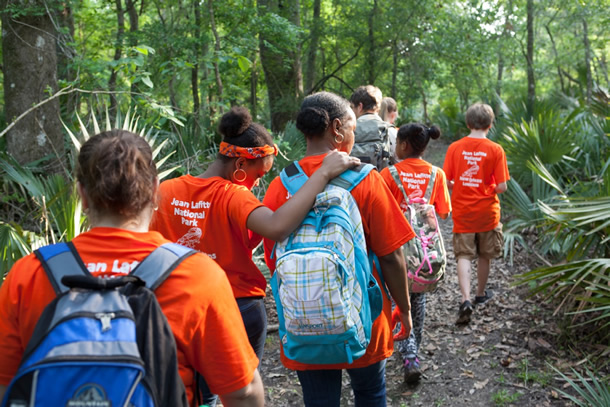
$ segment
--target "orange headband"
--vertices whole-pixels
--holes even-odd
[[[221,154],[228,157],[243,157],[249,159],[254,159],[261,158],[266,156],[273,155],[277,156],[279,151],[277,145],[270,146],[268,145],[257,147],[242,147],[233,145],[223,141],[220,143],[219,152]]]

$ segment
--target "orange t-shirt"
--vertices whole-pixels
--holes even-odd
[[[465,137],[451,144],[446,154],[444,165],[444,170],[449,181],[454,181],[451,197],[453,211],[454,233],[478,233],[492,230],[500,223],[500,203],[494,188],[499,184],[510,180],[505,153],[500,145],[486,138]]]
[[[241,315],[224,272],[217,264],[201,254],[196,254],[185,259],[155,291],[159,303],[168,320],[176,341],[180,376],[185,384],[189,400],[193,401],[194,387],[194,369],[202,374],[212,391],[217,394],[225,394],[238,390],[251,382],[259,361],[251,347],[243,324],[234,321],[241,321]],[[17,261],[0,288],[0,384],[7,385],[16,373],[22,356],[36,324],[45,306],[53,300],[56,295],[39,261],[33,253]],[[137,233],[121,229],[107,228],[95,228],[76,237],[73,241],[84,263],[93,275],[123,275],[129,272],[155,248],[168,241],[156,232]]]
[[[394,165],[400,177],[407,196],[411,199],[423,197],[428,186],[432,169],[432,165],[426,161],[418,158],[407,158]],[[438,167],[434,182],[428,204],[434,205],[437,214],[444,215],[451,213],[451,204],[444,171]],[[404,211],[408,209],[402,192],[397,185],[393,177],[388,168],[384,168],[380,174],[385,181],[396,200]]]
[[[159,232],[168,239],[188,247],[201,251],[217,262],[226,273],[232,286],[235,298],[265,296],[267,281],[252,259],[252,251],[260,242],[262,238],[248,230],[246,226],[247,219],[251,212],[264,205],[246,188],[219,177],[201,178],[186,175],[163,182],[160,186],[160,200],[158,209],[153,217],[150,228]]]
[[[360,210],[364,232],[368,249],[373,251],[378,257],[382,257],[393,252],[415,236],[413,230],[407,222],[389,190],[377,171],[373,170],[351,192]],[[358,368],[365,367],[391,356],[393,352],[393,343],[391,325],[391,302],[384,293],[383,311],[373,324],[371,341],[364,356],[356,360],[351,364],[317,365],[300,363],[286,358],[282,350],[281,361],[287,368],[296,370],[333,369]],[[275,210],[288,200],[289,195],[278,176],[271,183],[262,202],[271,209]],[[324,155],[316,155],[303,158],[299,163],[305,173],[309,176],[321,166]],[[274,242],[264,238],[265,259],[272,272],[275,268],[275,261],[270,258],[273,248]],[[374,275],[380,284],[378,271],[374,269]]]

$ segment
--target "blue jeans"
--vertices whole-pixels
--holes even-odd
[[[296,371],[302,388],[305,406],[310,407],[331,407],[340,406],[342,379],[342,370],[337,369],[333,370],[318,370]],[[351,386],[354,393],[356,407],[386,407],[386,392],[385,373],[386,359],[364,368],[347,369],[351,382]]]
[[[263,298],[240,298],[236,299],[248,337],[250,343],[260,362],[262,361],[267,330],[267,316]],[[212,407],[216,406],[217,400],[217,396],[212,393],[201,375],[197,375],[200,394],[199,404]]]

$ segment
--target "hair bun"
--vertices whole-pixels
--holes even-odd
[[[433,126],[427,128],[427,133],[430,138],[434,139],[438,139],[441,135],[441,131],[439,127],[435,125],[431,125]]]
[[[231,110],[223,115],[218,128],[220,133],[227,138],[232,138],[240,135],[249,128],[252,123],[252,118],[250,113],[247,108],[237,106],[231,108]]]

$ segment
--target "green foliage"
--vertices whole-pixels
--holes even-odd
[[[492,400],[496,406],[502,406],[509,405],[518,401],[522,394],[518,392],[514,393],[511,393],[505,389],[502,389],[492,395]]]
[[[577,378],[574,380],[566,375],[553,366],[550,367],[557,373],[569,384],[571,389],[576,393],[578,397],[568,393],[563,389],[555,388],[555,390],[580,407],[604,407],[610,405],[610,385],[608,382],[608,377],[601,377],[588,369],[585,369],[586,376],[571,368],[572,373]]]
[[[17,260],[40,246],[61,241],[70,241],[86,228],[87,224],[82,212],[81,203],[74,187],[73,168],[63,174],[45,175],[34,169],[22,166],[6,153],[0,153],[0,177],[4,190],[13,192],[7,197],[3,198],[7,205],[15,208],[13,215],[3,214],[17,219],[19,223],[13,220],[0,222],[0,245],[3,249],[0,258],[0,277],[4,275]],[[153,150],[153,157],[160,172],[158,177],[162,179],[176,169],[176,167],[160,170],[173,153],[173,148],[170,153],[162,154],[163,149],[168,144],[169,139],[159,140],[158,134],[151,128],[147,129],[139,124],[139,117],[128,113],[123,117],[117,115],[113,126],[107,113],[105,120],[105,130],[120,128],[139,134],[147,140]],[[73,155],[77,154],[82,142],[90,138],[90,132],[78,116],[80,138],[76,136],[74,131],[64,126],[72,143]],[[100,132],[98,121],[92,114],[93,135]]]
[[[453,141],[457,140],[469,134],[469,130],[466,125],[465,120],[465,114],[459,105],[456,97],[449,97],[439,102],[432,115],[432,121],[440,127],[444,137],[446,137]]]

